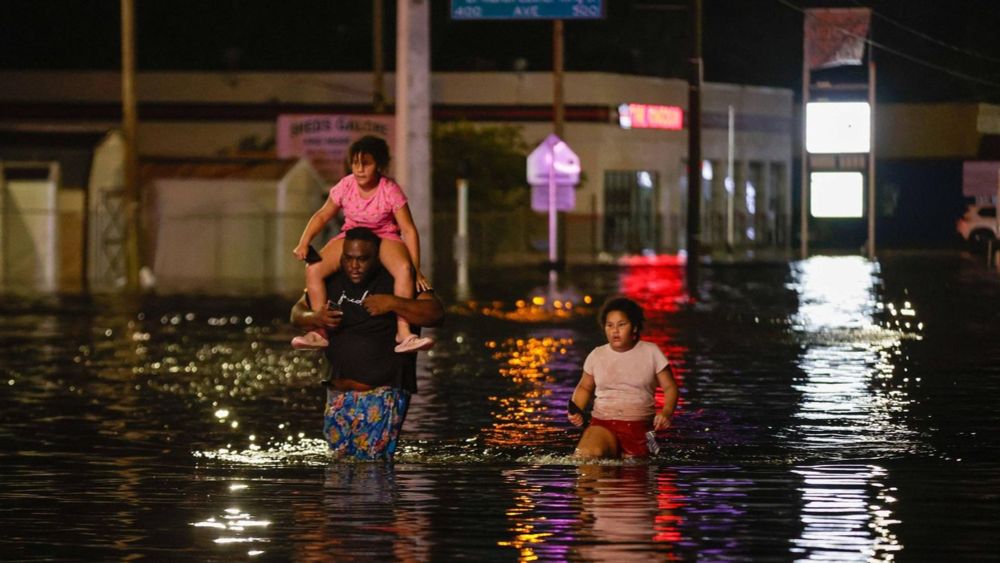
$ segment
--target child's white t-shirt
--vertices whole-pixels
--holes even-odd
[[[638,341],[633,348],[625,352],[615,352],[609,344],[595,348],[584,361],[583,371],[593,375],[595,380],[596,394],[592,415],[600,419],[609,420],[647,420],[655,415],[655,392],[657,385],[656,374],[667,367],[668,361],[658,346],[650,342]]]

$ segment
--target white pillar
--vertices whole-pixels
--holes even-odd
[[[0,160],[0,289],[6,284],[7,261],[6,242],[8,238],[7,231],[7,223],[8,207],[10,204],[7,193],[5,166],[3,160]]]
[[[458,218],[454,252],[457,266],[456,291],[456,297],[461,300],[467,299],[469,292],[468,263],[468,179],[460,178],[457,182],[457,208]]]
[[[726,191],[726,245],[729,252],[733,250],[735,243],[734,224],[736,187],[734,166],[735,144],[735,113],[733,105],[728,105],[728,135],[727,158],[727,174],[724,182],[724,186]]]
[[[428,277],[432,277],[432,206],[430,145],[431,141],[431,93],[429,0],[397,0],[396,115],[395,169],[396,177],[408,199],[413,218],[421,240],[421,270]]]

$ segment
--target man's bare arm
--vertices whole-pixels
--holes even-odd
[[[343,312],[338,309],[325,309],[318,311],[312,311],[308,305],[306,295],[304,294],[293,307],[290,316],[290,320],[293,325],[308,330],[320,328],[327,328],[332,329],[339,326]]]
[[[444,317],[444,307],[431,290],[419,294],[415,299],[402,298],[389,294],[380,294],[368,295],[363,302],[365,309],[372,315],[379,315],[391,312],[398,315],[410,323],[422,326],[431,327],[440,325]]]

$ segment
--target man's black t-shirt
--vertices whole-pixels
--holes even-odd
[[[394,283],[392,276],[382,267],[378,267],[366,281],[356,285],[340,271],[327,278],[327,299],[338,305],[343,311],[341,323],[337,329],[329,332],[330,343],[325,352],[328,363],[328,379],[346,378],[375,387],[387,385],[416,393],[416,354],[399,354],[394,352],[396,328],[396,315],[391,313],[377,316],[370,316],[361,304],[367,294],[392,294]]]

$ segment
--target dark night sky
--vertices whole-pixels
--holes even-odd
[[[1000,0],[703,0],[705,76],[707,80],[800,89],[801,78],[802,14],[793,7],[873,7],[873,40],[895,52],[876,50],[879,101],[1000,101]],[[371,68],[371,2],[363,0],[136,0],[139,70],[367,70]],[[117,69],[119,64],[119,0],[1,0],[0,5],[0,69]],[[686,12],[669,7],[686,4],[686,0],[606,0],[606,20],[566,22],[566,68],[570,71],[602,71],[684,77],[690,28]],[[439,71],[528,69],[541,72],[551,68],[551,22],[485,22],[449,21],[447,0],[432,1],[432,67]],[[395,0],[385,0],[387,68],[394,68]]]

